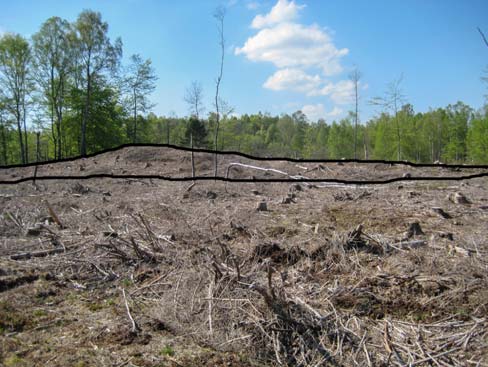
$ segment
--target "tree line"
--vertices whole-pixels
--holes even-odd
[[[152,107],[149,96],[155,89],[156,75],[150,59],[145,59],[138,55],[131,55],[128,65],[122,65],[122,40],[111,41],[108,35],[108,24],[103,21],[100,13],[86,10],[72,23],[57,17],[49,18],[29,40],[17,34],[6,34],[0,37],[0,164],[4,165],[62,158],[88,154],[127,143],[160,143],[220,150],[238,151],[258,156],[274,156],[325,159],[355,158],[362,159],[406,160],[414,162],[475,163],[488,163],[488,105],[477,111],[462,102],[420,113],[404,100],[400,87],[401,79],[392,82],[383,97],[375,98],[369,102],[380,107],[382,112],[367,122],[359,123],[358,102],[358,85],[361,75],[357,70],[350,76],[355,84],[355,109],[346,117],[331,123],[324,120],[310,121],[302,111],[274,116],[267,113],[246,114],[235,117],[232,108],[218,95],[222,78],[224,40],[223,29],[225,12],[221,9],[214,14],[218,25],[221,59],[215,94],[215,110],[204,116],[202,86],[197,82],[193,82],[183,97],[189,108],[190,117],[158,116],[150,112]]]
[[[100,13],[88,10],[81,12],[75,22],[71,23],[58,17],[50,17],[29,40],[18,34],[5,34],[0,39],[0,160],[1,164],[27,163],[37,159],[37,137],[43,145],[43,159],[53,158],[58,159],[75,155],[82,155],[127,141],[138,142],[138,128],[140,117],[147,113],[152,106],[148,97],[155,88],[156,75],[150,60],[145,60],[139,55],[131,55],[129,65],[121,65],[122,43],[120,37],[112,42],[108,36],[108,24],[103,21]],[[29,128],[26,120],[32,121]]]

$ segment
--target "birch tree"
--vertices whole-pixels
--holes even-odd
[[[143,60],[140,55],[136,54],[131,56],[131,60],[125,80],[125,83],[128,90],[128,101],[131,107],[133,118],[133,128],[132,137],[133,143],[137,143],[137,124],[138,114],[148,112],[155,105],[149,100],[149,95],[155,90],[157,78],[150,59]]]
[[[196,117],[198,120],[200,115],[204,112],[203,101],[203,89],[201,84],[197,81],[192,81],[191,85],[185,90],[184,100],[187,104],[189,109],[190,115]]]
[[[218,76],[216,81],[215,108],[216,114],[215,116],[216,122],[214,140],[214,148],[215,152],[214,157],[214,176],[217,176],[217,171],[218,165],[217,158],[218,142],[218,138],[220,123],[220,99],[219,97],[220,87],[223,75],[223,71],[225,50],[224,25],[224,21],[226,13],[226,9],[221,6],[216,9],[214,13],[214,17],[217,21],[217,25],[219,40],[218,42],[221,54],[220,59],[220,67]]]
[[[388,84],[387,89],[383,97],[376,97],[371,100],[371,104],[381,106],[386,110],[389,110],[393,112],[393,117],[395,125],[396,138],[397,142],[397,159],[398,161],[402,160],[402,136],[400,124],[399,119],[399,112],[403,103],[405,103],[405,97],[401,89],[401,85],[403,78],[403,74],[399,78],[393,81]]]
[[[119,37],[113,45],[108,36],[108,24],[102,21],[101,14],[90,10],[85,10],[79,16],[74,26],[77,57],[80,63],[79,68],[80,72],[79,79],[83,92],[84,97],[81,126],[81,135],[80,152],[81,156],[85,156],[87,152],[86,147],[86,131],[87,123],[90,118],[90,110],[92,102],[93,83],[102,81],[106,72],[114,72],[118,66],[122,53],[122,43]]]
[[[35,78],[42,95],[42,103],[47,111],[51,121],[51,135],[54,145],[55,159],[62,159],[62,122],[69,90],[69,78],[72,71],[73,59],[74,56],[72,44],[69,37],[71,30],[71,26],[67,21],[57,17],[51,17],[42,25],[40,30],[32,37],[33,43],[33,62]]]
[[[28,99],[32,90],[32,84],[30,78],[31,49],[29,44],[25,38],[18,34],[6,34],[0,38],[0,97],[4,102],[6,109],[10,115],[12,115],[17,128],[21,161],[24,165],[28,162],[27,127],[26,127]]]
[[[350,73],[349,78],[354,84],[354,100],[355,104],[354,121],[354,159],[357,159],[357,136],[359,120],[359,111],[358,107],[359,103],[359,96],[358,89],[360,80],[362,76],[362,73],[356,68]]]

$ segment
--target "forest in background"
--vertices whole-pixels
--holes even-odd
[[[157,143],[241,152],[259,156],[274,156],[300,158],[331,159],[351,158],[364,159],[407,160],[413,162],[473,163],[478,164],[488,163],[488,105],[476,110],[462,102],[420,113],[403,99],[400,79],[389,85],[384,97],[373,100],[382,112],[368,121],[360,123],[357,109],[338,121],[310,121],[302,111],[276,116],[264,113],[236,116],[229,104],[216,97],[217,109],[204,116],[202,105],[202,88],[195,81],[183,97],[188,104],[190,117],[158,116],[151,112],[153,106],[148,96],[154,91],[157,77],[150,59],[145,59],[138,55],[131,55],[129,65],[122,65],[122,40],[111,41],[108,35],[108,24],[103,21],[100,13],[84,10],[73,24],[58,17],[49,18],[29,41],[17,33],[0,36],[0,165],[6,165],[81,156],[128,143]]]

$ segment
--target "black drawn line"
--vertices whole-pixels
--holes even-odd
[[[185,181],[216,181],[229,182],[252,183],[258,182],[263,183],[278,183],[276,182],[295,183],[299,182],[308,183],[331,183],[353,185],[381,185],[398,182],[407,181],[455,181],[468,180],[483,177],[488,177],[488,172],[483,173],[461,176],[427,177],[423,176],[419,177],[399,177],[382,180],[349,180],[337,179],[315,178],[285,178],[281,179],[275,178],[264,179],[256,178],[231,178],[208,176],[184,177],[174,177],[158,175],[131,175],[105,174],[104,173],[98,174],[71,176],[56,175],[48,176],[39,176],[35,177],[36,181],[57,180],[85,180],[98,178],[121,179],[154,179],[159,180],[180,182]],[[6,185],[17,184],[34,180],[33,176],[21,178],[14,180],[1,180],[0,185]]]
[[[20,164],[12,165],[1,165],[0,169],[27,167],[39,166],[58,163],[71,162],[86,158],[90,158],[110,152],[114,152],[131,147],[154,147],[169,148],[182,151],[213,154],[226,155],[234,155],[257,161],[284,161],[294,163],[356,163],[379,164],[402,165],[414,167],[434,167],[451,168],[474,169],[488,169],[488,165],[467,165],[463,164],[425,163],[417,163],[406,161],[372,160],[344,159],[309,159],[277,157],[260,157],[254,156],[244,153],[232,151],[219,151],[197,148],[190,148],[166,144],[134,143],[136,144],[125,144],[112,148],[107,149],[84,156],[79,156],[55,160],[51,160],[37,163]]]

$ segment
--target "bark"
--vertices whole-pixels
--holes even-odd
[[[219,89],[223,74],[224,56],[225,49],[224,36],[224,15],[223,11],[221,11],[216,13],[216,17],[219,23],[220,43],[221,51],[220,68],[220,72],[216,84],[215,104],[216,110],[216,126],[214,140],[214,148],[215,152],[214,157],[214,176],[217,177],[218,164],[217,160],[218,140],[218,136],[220,124],[219,96]]]
[[[134,97],[134,101],[133,114],[134,121],[133,138],[133,143],[136,143],[137,141],[137,97],[135,89],[134,89],[133,93]]]
[[[20,105],[18,101],[17,100],[16,107],[16,119],[18,134],[20,149],[21,156],[21,160],[23,164],[27,163],[25,157],[24,141],[23,136],[21,121]]]
[[[83,116],[82,115],[81,138],[80,153],[82,157],[86,156],[87,151],[86,148],[86,127],[88,118],[91,95],[91,82],[90,65],[88,64],[86,73],[87,79],[87,86],[86,97]]]

